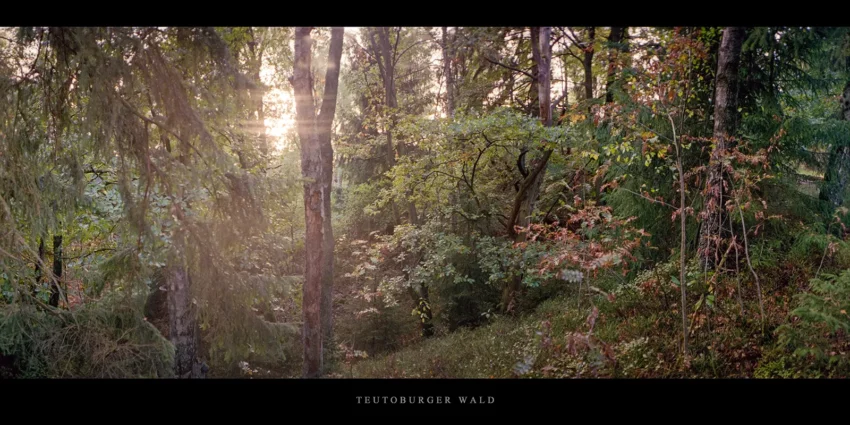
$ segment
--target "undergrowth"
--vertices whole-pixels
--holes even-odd
[[[116,296],[96,302],[83,305],[71,311],[63,310],[46,311],[27,304],[0,305],[0,355],[14,359],[15,376],[25,378],[39,377],[44,378],[125,378],[172,377],[174,347],[145,319],[138,301],[128,298]]]

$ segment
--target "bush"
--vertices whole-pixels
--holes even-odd
[[[797,307],[791,311],[790,323],[783,325],[778,329],[780,346],[792,351],[796,357],[813,360],[815,365],[823,366],[832,375],[846,375],[850,369],[850,363],[846,354],[850,347],[850,340],[846,337],[850,331],[850,277],[850,268],[837,275],[824,274],[821,278],[810,279],[811,288],[809,292],[795,296]]]
[[[0,355],[15,359],[14,368],[17,376],[28,378],[126,378],[171,377],[173,373],[173,362],[174,348],[143,316],[140,303],[125,299],[108,299],[85,305],[74,311],[44,311],[27,304],[3,305],[0,309]]]

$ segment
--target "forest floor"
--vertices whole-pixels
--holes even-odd
[[[446,335],[432,338],[392,353],[344,366],[342,372],[344,377],[365,378],[514,378],[519,377],[598,378],[733,378],[785,376],[794,374],[785,358],[788,354],[777,348],[774,330],[787,319],[793,286],[768,284],[764,296],[768,320],[763,326],[758,319],[758,303],[754,288],[744,288],[750,296],[743,299],[745,315],[741,315],[737,297],[728,292],[710,305],[697,293],[689,304],[696,307],[689,315],[689,355],[685,361],[681,353],[681,316],[678,310],[678,288],[651,277],[643,277],[624,285],[608,284],[584,296],[579,307],[575,289],[545,302],[530,313],[519,317],[498,317],[491,324],[474,329],[461,329]]]

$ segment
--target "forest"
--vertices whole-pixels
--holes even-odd
[[[0,378],[850,378],[850,27],[448,27],[0,27]]]

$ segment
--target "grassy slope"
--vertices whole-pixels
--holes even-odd
[[[585,296],[579,309],[575,291],[544,302],[534,311],[521,317],[499,317],[487,326],[474,329],[463,329],[445,336],[433,338],[384,356],[364,360],[343,368],[341,376],[368,378],[495,378],[522,377],[748,377],[777,376],[788,371],[764,371],[758,363],[776,361],[775,339],[771,331],[785,321],[789,307],[789,288],[772,288],[765,298],[768,321],[763,332],[757,316],[758,306],[753,288],[745,286],[745,314],[741,315],[737,298],[729,290],[733,282],[725,282],[717,292],[717,302],[709,306],[702,301],[698,310],[690,312],[690,360],[684,365],[681,355],[681,320],[678,308],[678,289],[663,278],[661,273],[649,273],[625,285],[598,283],[604,288]],[[689,287],[692,297],[688,305],[698,305],[699,289]],[[594,320],[594,309],[599,311]]]

